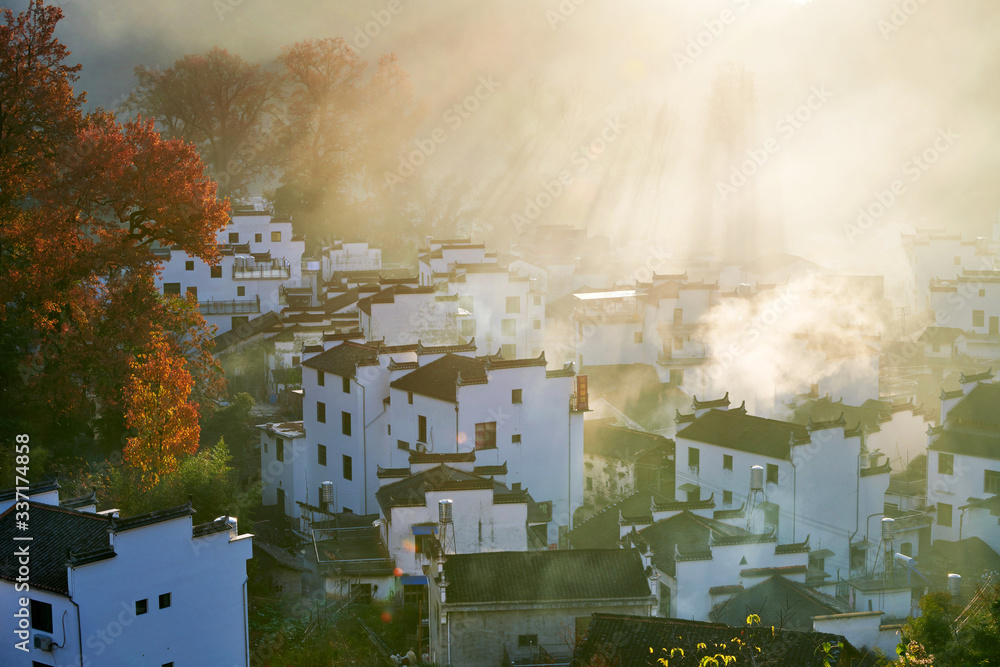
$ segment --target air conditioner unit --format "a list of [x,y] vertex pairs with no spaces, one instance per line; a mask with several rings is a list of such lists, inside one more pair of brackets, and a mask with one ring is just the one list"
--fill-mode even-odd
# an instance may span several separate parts
[[44,651],[51,651],[54,644],[52,637],[44,635],[36,635],[34,637],[34,648]]

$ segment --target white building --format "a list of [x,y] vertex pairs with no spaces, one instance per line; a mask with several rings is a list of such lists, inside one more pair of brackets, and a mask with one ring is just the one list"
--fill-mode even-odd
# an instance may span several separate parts
[[[869,449],[865,428],[848,426],[843,420],[812,423],[806,426],[752,416],[741,410],[712,409],[696,417],[676,434],[676,478],[678,499],[694,500],[714,495],[722,509],[748,508],[754,531],[775,530],[780,542],[795,543],[810,534],[812,547],[833,552],[825,561],[825,570],[834,575],[838,568],[846,575],[849,570],[865,571],[876,556],[866,522],[867,518],[882,515],[891,467],[880,452]],[[764,479],[762,491],[751,492],[751,466],[761,466]]]
[[[555,526],[546,538],[552,544],[570,524],[571,515],[583,502],[583,412],[586,408],[585,383],[569,368],[547,372],[545,359],[505,360],[494,357],[474,358],[475,343],[431,348],[420,344],[389,346],[347,340],[303,361],[303,424],[304,434],[291,467],[285,462],[271,480],[265,479],[264,504],[276,502],[280,488],[289,502],[285,510],[291,517],[299,514],[293,503],[305,502],[316,507],[321,483],[328,480],[336,486],[336,510],[368,514],[377,510],[378,468],[408,468],[412,451],[439,454],[474,453],[476,466],[508,466],[507,482],[529,489],[538,502],[550,501]],[[279,468],[273,449],[261,446],[262,469]],[[261,443],[272,445],[275,437],[289,438],[266,428]]]
[[957,540],[976,535],[996,550],[1000,545],[1000,536],[995,517],[986,509],[977,509],[1000,492],[1000,384],[985,384],[993,375],[988,373],[962,377],[962,390],[942,394],[942,426],[928,429],[927,502],[935,518],[932,528],[932,539]]
[[245,211],[234,214],[230,223],[217,234],[221,257],[219,265],[211,266],[179,249],[164,249],[156,252],[164,259],[162,271],[156,278],[156,286],[165,294],[193,294],[206,321],[223,333],[263,313],[280,310],[285,301],[282,288],[303,288],[312,286],[312,276],[303,274],[302,263],[304,240],[294,236],[291,220],[274,218],[268,213],[257,211]]
[[428,238],[428,247],[418,249],[418,262],[419,284],[423,286],[431,286],[448,279],[449,275],[454,273],[458,265],[487,264],[495,264],[498,260],[496,252],[487,252],[484,244],[473,244],[470,239],[436,239]]
[[[24,545],[24,556],[0,559],[0,612],[14,632],[0,647],[0,664],[67,665],[185,665],[190,664],[249,665],[246,562],[252,557],[252,535],[238,535],[236,519],[224,517],[207,524],[193,525],[191,504],[120,519],[117,509],[96,513],[93,498],[59,504],[56,485],[31,495],[26,510],[13,504],[13,490],[0,494],[8,508],[0,517],[0,535],[12,550]],[[27,531],[19,528],[17,512],[28,512]]]

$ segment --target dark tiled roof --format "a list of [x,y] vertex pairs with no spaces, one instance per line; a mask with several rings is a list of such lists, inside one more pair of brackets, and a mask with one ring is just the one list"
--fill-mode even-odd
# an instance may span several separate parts
[[324,371],[342,377],[354,377],[357,365],[361,363],[369,363],[378,358],[376,349],[348,340],[339,345],[307,359],[302,362],[302,366]]
[[584,424],[584,453],[598,456],[626,461],[633,461],[645,451],[655,447],[665,447],[669,446],[670,441],[662,436],[617,426],[611,425],[604,420],[586,420]]
[[970,426],[995,430],[1000,436],[1000,384],[977,384],[963,399],[948,412],[946,423],[964,426]]
[[808,430],[800,425],[748,415],[719,410],[711,410],[680,431],[676,437],[758,454],[773,458],[787,460],[790,454],[790,442],[809,442]]
[[113,520],[112,524],[116,532],[120,532],[142,527],[169,520],[186,516],[193,516],[195,512],[189,501],[184,505],[158,510],[126,518]]
[[513,492],[505,485],[486,477],[442,465],[408,476],[390,484],[383,485],[376,493],[376,498],[385,516],[390,516],[392,507],[401,506],[424,505],[426,492],[437,490],[455,490],[492,489],[494,497],[509,496],[509,502],[527,502],[528,498],[526,491]]
[[722,408],[730,405],[729,394],[727,391],[722,398],[711,400],[700,400],[694,395],[692,406],[694,410],[717,408]]
[[650,514],[652,501],[665,501],[670,499],[670,495],[649,489],[641,489],[621,501],[605,508],[587,520],[577,525],[568,535],[569,542],[572,548],[614,548],[618,546],[620,538],[619,521],[619,512],[627,516],[635,516],[641,514]]
[[972,536],[959,541],[936,540],[929,546],[921,549],[917,559],[920,570],[929,576],[936,575],[943,581],[949,573],[957,573],[970,580],[977,579],[981,575],[991,571],[1000,571],[1000,555],[978,537]]
[[[67,561],[70,550],[77,553],[106,552],[110,545],[109,533],[110,519],[106,516],[72,510],[31,502],[30,509],[29,530],[24,532],[17,530],[14,505],[0,517],[0,541],[10,549],[0,561],[0,578],[11,582],[17,577],[18,564],[16,558],[10,557],[10,552],[20,544],[29,545],[31,559],[30,586],[37,588],[68,595]],[[29,542],[14,541],[15,536],[28,535],[34,538]]]
[[78,509],[82,507],[95,506],[97,505],[96,492],[93,489],[89,494],[78,497],[59,501],[59,506],[68,509]]
[[986,434],[964,433],[956,430],[946,429],[927,447],[932,450],[993,459],[1000,459],[1000,434]]
[[803,584],[775,575],[735,595],[727,602],[718,606],[711,614],[714,620],[736,626],[744,625],[749,614],[758,614],[762,626],[776,626],[787,630],[812,631],[812,616],[846,613],[853,611],[849,606],[830,596],[818,592]]
[[[44,480],[28,485],[27,489],[22,489],[23,495],[30,496],[59,490],[60,486],[55,478],[48,480]],[[10,488],[8,489],[0,490],[0,501],[14,500],[17,493],[17,488]]]
[[485,363],[477,359],[450,354],[446,354],[440,358],[423,366],[392,382],[390,387],[445,401],[455,402],[457,395],[457,381],[460,374],[463,381],[486,381]]
[[565,600],[583,600],[606,601],[627,598],[644,598],[651,595],[639,552],[632,550],[616,549],[594,550],[572,550],[479,553],[450,556],[443,566],[447,582],[447,603],[546,602]]
[[752,533],[741,528],[685,511],[669,518],[658,521],[638,532],[639,536],[647,543],[653,553],[653,563],[663,572],[672,576],[676,575],[675,546],[681,556],[699,554],[709,555],[711,537],[713,533],[721,537],[753,537]]
[[892,418],[893,404],[876,401],[867,402],[862,406],[854,406],[846,405],[841,401],[833,401],[827,397],[805,402],[795,409],[790,421],[800,425],[809,425],[811,420],[813,427],[820,426],[824,423],[833,422],[845,422],[847,426],[852,427],[862,424],[872,430],[877,430],[880,424]]
[[[744,617],[738,627],[687,620],[604,614],[594,614],[582,643],[576,651],[572,665],[579,667],[592,664],[608,664],[632,667],[659,666],[661,657],[669,664],[699,664],[701,658],[719,653],[736,653],[736,660],[729,663],[733,667],[743,667],[758,664],[763,654],[767,664],[801,667],[822,667],[825,659],[822,650],[824,643],[830,643],[831,664],[837,664],[843,652],[850,656],[856,656],[857,652],[842,636],[824,633],[774,630],[769,626],[746,627]],[[746,653],[734,649],[734,638],[751,646]],[[686,658],[677,657],[678,662],[671,660],[670,649],[682,649]],[[759,654],[751,649],[763,648]],[[699,649],[698,644],[706,644],[704,649]]]

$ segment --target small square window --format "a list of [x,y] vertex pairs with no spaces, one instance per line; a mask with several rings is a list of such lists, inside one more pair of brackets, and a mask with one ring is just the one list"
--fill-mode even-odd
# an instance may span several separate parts
[[167,593],[161,594],[160,593],[158,603],[159,601],[159,608],[162,609],[167,608],[171,606],[171,593]]
[[210,266],[210,278],[222,278],[222,268],[220,265]]
[[352,458],[347,455],[342,455],[343,478],[347,481],[352,481],[353,476],[352,463]]
[[185,270],[188,271],[193,271],[194,269],[194,261],[190,260],[189,260],[185,262]]
[[972,327],[983,327],[985,323],[984,311],[980,310],[972,310]]
[[938,474],[945,475],[953,475],[953,455],[948,453],[938,452]]
[[522,389],[512,389],[512,396],[511,400],[512,404],[522,404]]
[[318,402],[316,407],[317,411],[317,421],[320,423],[326,423],[326,407],[324,402]]
[[279,231],[272,231],[271,234],[271,241],[274,242],[280,242],[281,240],[281,232]]
[[135,602],[135,612],[136,616],[146,614],[148,610],[148,599],[142,599]]
[[351,390],[351,382],[349,377],[343,377],[342,380],[342,389],[343,393],[349,394]]
[[30,609],[31,625],[32,629],[49,633],[53,632],[52,611],[52,605],[49,603],[32,599],[30,602]]
[[242,297],[246,295],[246,290],[245,286],[237,286],[237,296],[238,296]]
[[197,299],[198,295],[198,291],[197,286],[188,286],[186,290],[186,292],[196,299]]
[[323,387],[321,386],[325,386],[325,375],[323,370],[317,370],[317,385]]
[[724,454],[723,457],[723,470],[733,471],[733,456]]
[[989,470],[984,470],[984,494],[988,494],[995,495],[1000,494],[1000,472]]
[[522,438],[521,434],[513,434],[511,437],[511,442],[514,444],[519,444],[522,442]]
[[541,320],[532,320],[532,325],[534,330],[540,330],[541,328]]
[[320,444],[318,444],[318,464],[323,466],[327,466],[327,446]]
[[506,297],[506,313],[511,314],[520,313],[520,298],[516,296],[512,297]]
[[239,242],[239,234],[234,232],[228,234],[229,243],[234,244],[240,243]]
[[177,295],[179,296],[181,292],[180,287],[180,283],[163,283],[163,291],[164,295]]
[[767,483],[776,484],[778,483],[779,475],[779,467],[775,464],[767,464],[766,479]]
[[293,355],[291,359],[291,363],[293,367],[298,367],[300,364],[301,360],[300,356],[294,355]]
[[255,233],[254,242],[258,243],[262,242],[262,234],[260,233]]
[[732,491],[724,490],[723,493],[723,504],[727,505],[731,505],[733,501],[733,496]]

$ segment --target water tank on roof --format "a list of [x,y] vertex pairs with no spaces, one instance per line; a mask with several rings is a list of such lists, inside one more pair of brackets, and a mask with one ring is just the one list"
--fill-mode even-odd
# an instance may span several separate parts
[[961,576],[953,573],[948,575],[947,589],[954,600],[958,600],[961,592]]
[[334,492],[334,486],[333,482],[329,481],[324,481],[322,484],[322,495],[321,499],[323,503],[335,503]]
[[442,524],[448,524],[452,523],[453,515],[453,500],[443,499],[439,501],[439,522]]
[[894,538],[894,520],[891,518],[883,518],[881,522],[882,540],[886,542],[892,542]]
[[764,467],[757,465],[751,466],[750,477],[750,487],[751,491],[762,491],[764,487]]

